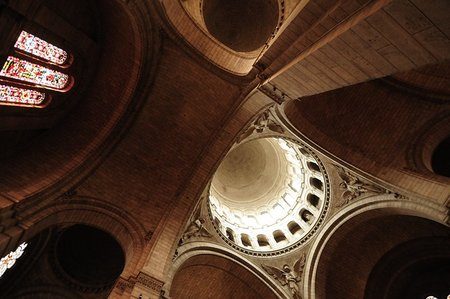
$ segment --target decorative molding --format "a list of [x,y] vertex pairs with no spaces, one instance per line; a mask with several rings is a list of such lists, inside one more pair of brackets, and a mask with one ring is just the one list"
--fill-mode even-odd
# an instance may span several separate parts
[[354,200],[368,193],[379,194],[387,193],[387,190],[379,186],[375,185],[357,177],[353,174],[345,170],[342,166],[334,165],[342,181],[339,185],[342,190],[341,198],[340,202],[335,203],[337,207],[342,207],[348,204]]
[[393,194],[394,198],[399,199],[407,199],[408,197],[399,193],[394,192],[387,189],[374,183],[358,177],[354,174],[346,170],[342,167],[338,165],[334,165],[342,181],[339,185],[342,190],[340,201],[336,203],[336,207],[342,207],[349,204],[356,199],[366,195],[374,195],[389,194]]
[[[323,163],[319,157],[307,144],[296,138],[283,136],[283,138],[292,142],[300,146],[313,157],[319,166],[320,170],[323,175],[324,193],[325,192],[323,209],[313,227],[306,235],[296,242],[289,246],[278,250],[264,252],[262,251],[257,251],[239,246],[225,235],[215,223],[209,203],[209,197],[206,197],[205,208],[208,212],[209,222],[217,234],[223,241],[234,249],[245,254],[257,257],[272,257],[288,253],[305,244],[312,238],[319,229],[326,218],[330,205],[330,188],[329,177]],[[272,113],[273,106],[267,110]]]
[[130,278],[127,280],[123,279],[125,278],[120,277],[116,284],[116,289],[117,289],[122,293],[127,292],[131,292],[136,282],[134,278]]
[[272,133],[285,134],[285,129],[278,123],[271,110],[271,107],[259,114],[253,122],[244,132],[239,135],[237,139],[236,144],[238,144],[249,137],[254,135],[272,132]]
[[[201,216],[201,204],[204,200],[204,197],[201,197],[189,221],[189,224],[182,235],[177,246],[181,246],[185,244],[192,238],[211,238],[212,236],[211,234],[205,226],[205,218]],[[176,257],[177,253],[175,252],[174,260]]]
[[183,234],[179,241],[179,246],[183,245],[188,242],[191,238],[197,237],[211,238],[212,236],[209,231],[205,228],[204,224],[205,222],[204,218],[200,217],[195,219],[195,220],[191,222]]
[[302,280],[302,276],[304,271],[306,257],[304,253],[294,264],[292,267],[287,264],[283,265],[281,269],[268,265],[262,264],[262,268],[270,275],[274,278],[283,286],[287,287],[292,295],[293,299],[301,299],[300,290],[298,283]]
[[148,288],[156,291],[159,293],[160,293],[164,284],[165,283],[149,275],[142,272],[139,272],[139,273],[136,279],[136,283],[138,283]]
[[[278,88],[274,85],[270,83],[265,83],[267,84],[261,85],[257,89],[267,96],[280,105],[288,99],[291,99],[287,94]],[[260,68],[265,67],[261,65],[258,65]]]
[[143,286],[159,293],[161,293],[164,282],[161,281],[149,275],[142,272],[138,272],[140,273],[136,277],[130,276],[127,280],[121,277],[119,279],[116,284],[115,288],[119,290],[121,293],[128,292],[130,293],[136,284],[138,283]]

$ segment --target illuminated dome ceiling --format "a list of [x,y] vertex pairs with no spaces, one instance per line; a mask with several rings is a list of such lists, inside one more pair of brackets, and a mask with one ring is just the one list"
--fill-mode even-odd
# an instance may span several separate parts
[[326,193],[325,188],[327,184],[323,168],[313,154],[303,146],[283,138],[263,138],[250,141],[238,146],[228,153],[220,165],[213,178],[211,184],[209,198],[209,208],[215,225],[224,239],[236,248],[248,251],[275,252],[298,244],[313,228],[317,227],[320,217],[324,212]]

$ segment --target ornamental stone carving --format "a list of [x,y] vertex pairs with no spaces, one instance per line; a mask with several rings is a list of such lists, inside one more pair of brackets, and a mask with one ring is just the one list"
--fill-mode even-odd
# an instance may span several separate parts
[[260,114],[255,120],[250,127],[239,136],[237,142],[238,143],[249,137],[254,134],[258,134],[265,133],[269,131],[274,133],[283,134],[285,131],[283,127],[277,123],[271,112],[269,108]]
[[278,281],[282,286],[286,286],[288,288],[294,299],[301,299],[300,290],[298,284],[301,280],[302,273],[303,274],[306,258],[304,253],[294,264],[292,267],[286,264],[280,269],[269,265],[262,264],[263,269],[270,275]]
[[194,237],[204,237],[208,238],[212,237],[208,230],[204,227],[205,220],[202,218],[198,218],[193,221],[190,224],[182,236],[179,242],[180,246],[184,244],[190,239]]
[[390,193],[384,188],[376,185],[372,183],[367,182],[357,177],[353,174],[347,171],[343,168],[337,165],[335,166],[342,181],[339,186],[342,191],[341,196],[340,202],[335,205],[339,207],[345,206],[357,198],[362,196],[366,194],[379,194]]

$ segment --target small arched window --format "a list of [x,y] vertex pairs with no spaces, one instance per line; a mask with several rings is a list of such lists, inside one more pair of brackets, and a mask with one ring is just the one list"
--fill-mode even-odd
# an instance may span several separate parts
[[229,228],[226,229],[226,234],[229,240],[233,241],[234,243],[234,236],[233,231]]
[[287,239],[283,232],[281,230],[277,230],[273,232],[273,236],[276,242],[278,243],[284,241],[288,240]]
[[315,178],[310,178],[310,185],[315,188],[319,190],[323,191],[323,184],[319,179]]
[[42,105],[46,97],[44,93],[29,89],[18,88],[16,87],[4,85],[0,84],[0,103],[7,105],[12,105],[32,107],[37,107]]
[[258,245],[262,247],[263,246],[270,246],[270,245],[266,236],[262,234],[258,234],[260,235],[257,235],[257,239]]
[[301,231],[301,227],[294,221],[292,221],[288,223],[288,226],[287,224],[289,230],[293,235],[298,232]]
[[247,234],[242,233],[241,236],[241,241],[244,246],[250,247],[252,246],[249,235]]
[[0,70],[0,75],[6,77],[23,81],[31,83],[52,89],[61,90],[65,88],[68,84],[69,80],[69,76],[60,72],[35,64],[28,61],[17,58],[18,57],[9,56],[6,61],[1,71]]
[[14,47],[27,53],[43,59],[58,65],[63,65],[67,62],[68,56],[67,52],[39,38],[25,31],[22,31],[19,36],[16,42]]
[[313,194],[309,193],[307,196],[307,201],[313,206],[317,208],[319,208],[319,204],[320,200],[319,197]]
[[[25,107],[37,107],[41,108],[49,104],[50,96],[43,92],[35,89],[41,89],[54,90],[60,92],[68,91],[71,79],[68,75],[52,68],[66,66],[69,57],[67,52],[23,30],[19,36],[14,46],[19,57],[12,55],[8,56],[0,72],[0,105],[18,106]],[[31,60],[36,60],[37,64],[27,59],[21,59],[19,55],[23,55]],[[24,84],[25,88],[20,87]]]

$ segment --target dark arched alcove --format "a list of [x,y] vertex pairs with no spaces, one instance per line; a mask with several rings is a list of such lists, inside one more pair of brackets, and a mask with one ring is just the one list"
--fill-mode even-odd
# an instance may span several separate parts
[[[326,244],[320,258],[315,279],[315,293],[317,298],[348,299],[377,299],[381,298],[388,299],[401,298],[416,299],[425,299],[426,297],[412,297],[405,295],[415,280],[425,276],[412,276],[408,281],[408,276],[422,270],[429,273],[434,269],[439,272],[438,268],[433,268],[439,263],[443,262],[442,258],[448,258],[448,243],[449,227],[421,217],[402,215],[392,215],[385,211],[378,210],[364,213],[354,217],[336,230]],[[391,286],[394,282],[399,284],[398,290],[405,296],[395,297],[394,290],[397,286]],[[387,262],[380,262],[387,256],[393,257]],[[391,287],[393,296],[385,297]],[[400,253],[395,255],[390,255],[391,251]],[[428,241],[435,238],[436,242]],[[401,248],[400,252],[395,248]],[[381,264],[381,270],[377,271]]]
[[369,277],[365,292],[365,299],[373,299],[377,298],[394,299],[408,298],[415,299],[423,299],[429,296],[433,296],[437,298],[446,298],[450,293],[450,239],[445,237],[430,237],[419,239],[401,244],[388,252],[380,259],[374,268]]
[[110,287],[120,275],[125,265],[125,255],[119,243],[109,234],[101,230],[89,226],[81,225],[74,225],[64,230],[59,236],[55,245],[55,254],[57,269],[68,282],[82,289],[95,291]]
[[278,18],[278,2],[274,0],[205,0],[203,4],[203,14],[205,23],[208,30],[214,37],[225,45],[234,50],[240,52],[248,52],[256,50],[263,46],[277,26]]
[[439,144],[434,151],[432,157],[432,168],[435,173],[443,176],[450,177],[450,136],[449,136]]

